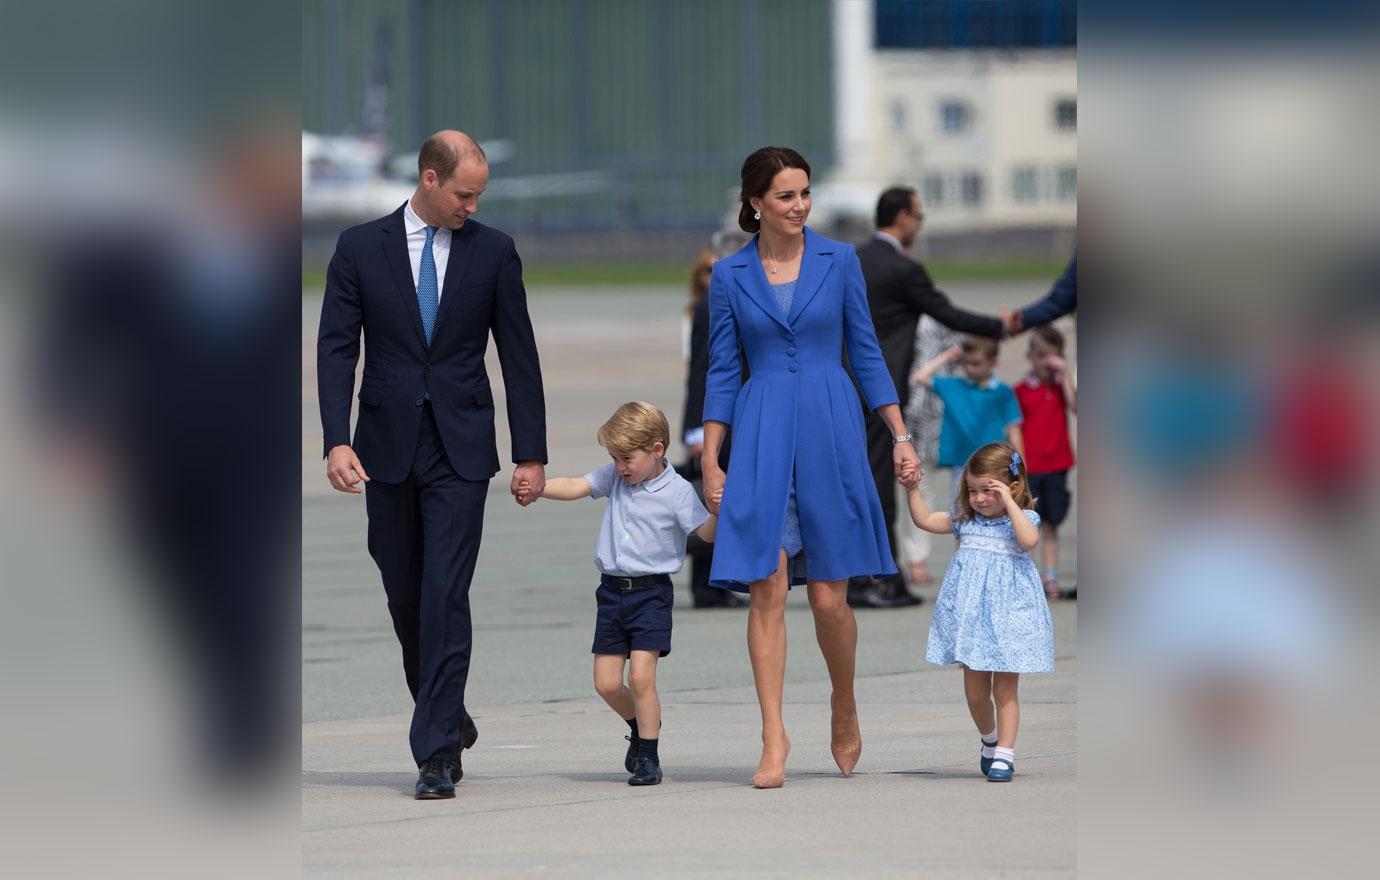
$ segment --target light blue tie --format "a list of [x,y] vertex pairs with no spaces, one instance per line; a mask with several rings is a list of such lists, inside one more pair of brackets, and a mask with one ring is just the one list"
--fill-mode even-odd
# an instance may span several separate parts
[[427,226],[426,231],[427,236],[421,257],[417,290],[419,307],[427,344],[431,345],[438,308],[438,290],[437,275],[432,246],[437,227]]

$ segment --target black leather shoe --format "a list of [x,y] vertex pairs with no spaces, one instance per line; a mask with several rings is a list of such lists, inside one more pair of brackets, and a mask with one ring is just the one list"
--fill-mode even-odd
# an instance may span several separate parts
[[850,581],[847,588],[847,604],[853,608],[887,608],[894,607],[891,601],[882,595],[877,582],[868,579],[864,580]]
[[658,762],[646,757],[639,756],[636,760],[628,784],[634,786],[656,785],[662,781],[663,774]]
[[473,747],[478,737],[478,732],[476,724],[470,714],[466,711],[463,716],[460,728],[460,745],[461,749],[468,749]]
[[477,727],[473,719],[466,711],[460,726],[460,747],[450,765],[453,782],[459,782],[463,778],[462,753],[464,749],[472,748],[478,737]]
[[419,775],[415,791],[415,799],[445,799],[455,797],[455,786],[452,780],[450,764],[444,758],[434,757],[427,760],[419,769]]
[[892,607],[909,607],[923,604],[924,598],[909,592],[904,582],[899,576],[882,581],[878,592],[886,599],[892,603]]

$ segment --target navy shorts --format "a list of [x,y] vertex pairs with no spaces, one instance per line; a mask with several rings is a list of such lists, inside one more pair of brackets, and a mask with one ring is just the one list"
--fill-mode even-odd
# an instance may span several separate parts
[[1067,485],[1067,470],[1053,473],[1037,474],[1027,474],[1030,491],[1035,497],[1035,508],[1042,522],[1056,528],[1066,519],[1070,504],[1070,495]]
[[628,657],[633,650],[657,651],[662,658],[670,654],[671,648],[673,586],[669,575],[658,575],[656,583],[625,589],[610,584],[609,578],[601,578],[601,585],[596,589],[597,609],[596,629],[592,647],[593,654],[620,655]]

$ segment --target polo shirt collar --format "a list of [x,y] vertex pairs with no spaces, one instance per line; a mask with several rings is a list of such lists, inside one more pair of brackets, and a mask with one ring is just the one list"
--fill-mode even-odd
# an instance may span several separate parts
[[641,483],[640,486],[649,492],[655,492],[659,491],[670,483],[675,478],[675,470],[672,464],[666,460],[664,470],[657,476]]

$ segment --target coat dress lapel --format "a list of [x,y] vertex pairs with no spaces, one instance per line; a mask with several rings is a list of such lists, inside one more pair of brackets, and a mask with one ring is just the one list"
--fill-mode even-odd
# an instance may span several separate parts
[[833,266],[833,244],[807,228],[805,232],[805,240],[799,276],[787,323],[792,326],[817,293]]
[[754,237],[730,259],[730,265],[733,269],[735,279],[743,292],[770,317],[784,328],[790,329],[772,292],[757,251],[758,235]]

